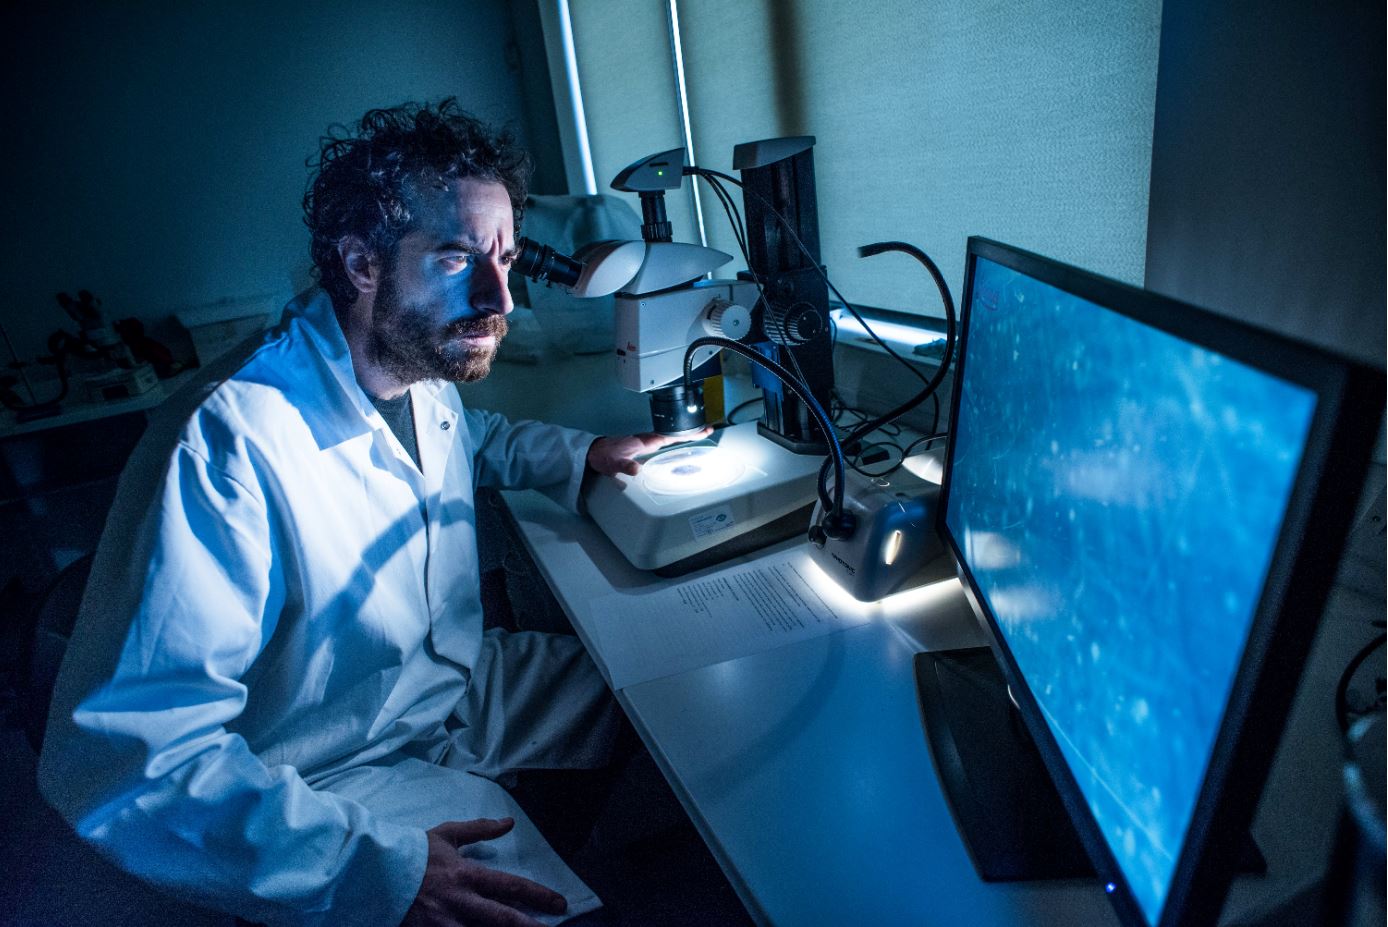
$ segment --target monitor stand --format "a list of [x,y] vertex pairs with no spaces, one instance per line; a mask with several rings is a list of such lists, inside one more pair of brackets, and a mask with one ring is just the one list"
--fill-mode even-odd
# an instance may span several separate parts
[[[1005,680],[989,647],[916,653],[915,668],[919,704],[934,765],[959,832],[977,871],[984,881],[1014,881],[1095,877],[1095,872],[1040,755],[1008,693]],[[1239,869],[1243,872],[1264,872],[1267,865],[1249,836],[1240,854]]]
[[1040,756],[1009,697],[1005,682],[989,647],[915,654],[915,666],[919,703],[934,764],[957,827],[979,875],[985,882],[1094,877],[1094,870]]

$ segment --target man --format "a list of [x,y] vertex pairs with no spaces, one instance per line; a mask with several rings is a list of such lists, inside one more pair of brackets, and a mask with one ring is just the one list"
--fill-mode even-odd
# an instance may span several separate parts
[[41,789],[83,836],[124,869],[181,897],[270,924],[530,924],[596,908],[599,902],[554,854],[498,783],[518,769],[600,765],[612,735],[615,709],[590,660],[571,636],[482,633],[473,488],[534,486],[573,508],[584,473],[636,472],[635,458],[665,443],[654,436],[607,438],[463,408],[453,382],[487,375],[512,307],[506,284],[523,204],[526,157],[449,102],[368,112],[356,134],[327,139],[305,206],[320,289],[295,299],[279,328],[214,365],[195,388],[170,401],[131,459],[107,524],[57,691],[40,765]]

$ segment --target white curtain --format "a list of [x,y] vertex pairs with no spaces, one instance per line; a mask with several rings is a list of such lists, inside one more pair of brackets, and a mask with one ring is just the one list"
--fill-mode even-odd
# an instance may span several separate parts
[[[1161,0],[876,0],[678,0],[692,134],[700,164],[729,172],[735,143],[783,135],[813,135],[823,260],[843,294],[855,303],[933,315],[943,314],[934,286],[912,261],[898,255],[859,260],[857,245],[895,238],[919,245],[936,260],[959,297],[966,238],[983,234],[1140,285],[1143,279]],[[681,145],[666,3],[661,0],[579,0],[572,5],[576,51],[600,187],[636,156]],[[736,255],[737,248],[715,199],[702,197],[710,244]],[[669,197],[676,238],[697,241],[686,196]]]

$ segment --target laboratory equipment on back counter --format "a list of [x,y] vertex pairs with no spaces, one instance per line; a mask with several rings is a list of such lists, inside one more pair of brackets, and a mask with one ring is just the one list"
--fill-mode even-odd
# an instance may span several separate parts
[[[38,365],[51,365],[57,382],[36,386],[24,368],[32,365],[21,361],[5,333],[3,338],[16,376],[0,375],[0,404],[12,412],[18,425],[60,414],[75,385],[77,392],[75,402],[96,404],[141,396],[158,386],[158,376],[152,363],[169,356],[166,348],[144,335],[142,324],[135,319],[125,319],[113,326],[108,325],[100,308],[102,301],[88,290],[79,290],[75,297],[66,292],[55,294],[58,304],[79,329],[76,335],[62,328],[52,332],[46,340],[47,355],[39,358]],[[23,394],[14,388],[23,385]]]
[[145,393],[157,385],[157,377],[152,366],[137,360],[130,348],[113,327],[107,324],[100,310],[101,300],[86,290],[80,290],[76,299],[65,292],[57,294],[56,299],[65,312],[79,325],[79,334],[75,337],[62,330],[55,332],[48,340],[49,350],[61,365],[65,359],[70,359],[81,382],[84,400],[91,402],[128,398]]

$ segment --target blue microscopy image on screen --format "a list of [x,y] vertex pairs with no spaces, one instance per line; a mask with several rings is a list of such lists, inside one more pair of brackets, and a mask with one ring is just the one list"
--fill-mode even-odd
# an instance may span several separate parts
[[976,263],[946,523],[1138,901],[1151,923],[1159,918],[1262,589],[1314,410],[1315,394],[980,258]]

